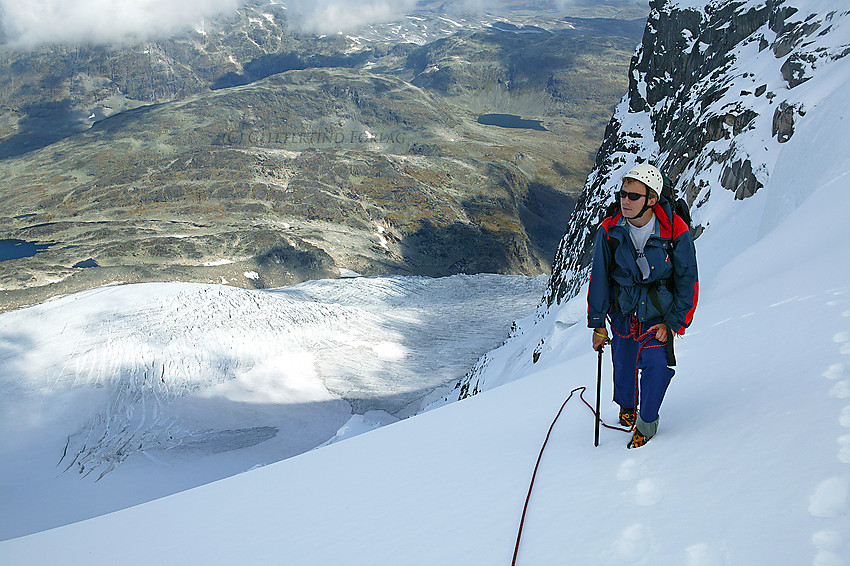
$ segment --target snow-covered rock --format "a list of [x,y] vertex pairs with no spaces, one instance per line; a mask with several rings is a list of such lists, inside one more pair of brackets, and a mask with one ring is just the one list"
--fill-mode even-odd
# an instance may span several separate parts
[[796,127],[806,121],[806,114],[837,89],[846,77],[850,47],[850,13],[830,0],[728,2],[719,0],[705,1],[654,1],[643,40],[631,62],[629,90],[614,113],[596,162],[558,252],[546,303],[551,305],[573,297],[587,279],[593,234],[623,174],[637,161],[651,161],[672,178],[679,195],[690,203],[697,237],[728,213],[768,184],[784,144],[791,142]]

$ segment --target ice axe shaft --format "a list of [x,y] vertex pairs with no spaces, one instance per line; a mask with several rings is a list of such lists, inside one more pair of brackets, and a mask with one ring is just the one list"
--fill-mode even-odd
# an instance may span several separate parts
[[604,345],[601,345],[598,349],[598,366],[597,379],[596,396],[595,419],[595,435],[594,446],[598,448],[599,442],[600,420],[601,389],[602,364],[603,354],[603,349]]

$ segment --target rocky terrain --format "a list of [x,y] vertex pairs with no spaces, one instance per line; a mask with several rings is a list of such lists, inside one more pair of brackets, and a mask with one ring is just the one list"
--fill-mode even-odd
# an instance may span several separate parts
[[[50,46],[27,50],[0,47],[0,193],[2,197],[0,240],[20,240],[49,246],[34,256],[0,262],[1,311],[98,285],[120,282],[175,280],[224,283],[246,287],[271,287],[353,271],[364,274],[547,273],[566,221],[591,164],[602,129],[626,83],[623,77],[643,22],[570,17],[547,10],[505,19],[462,20],[460,33],[442,32],[412,44],[407,36],[387,38],[388,27],[373,26],[361,35],[311,36],[290,31],[280,5],[258,2],[245,5],[237,14],[171,39],[131,45]],[[480,113],[506,112],[541,121],[546,131],[478,124]]]

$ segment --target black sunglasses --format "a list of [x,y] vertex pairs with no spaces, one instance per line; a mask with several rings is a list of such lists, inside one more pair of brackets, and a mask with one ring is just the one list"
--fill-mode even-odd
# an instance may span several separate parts
[[620,190],[617,194],[620,199],[627,198],[632,201],[636,201],[641,198],[646,196],[646,194],[624,191],[626,190]]

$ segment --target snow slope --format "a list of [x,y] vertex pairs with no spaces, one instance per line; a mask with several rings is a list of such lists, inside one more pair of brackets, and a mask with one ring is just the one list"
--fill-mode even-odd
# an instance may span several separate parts
[[[807,152],[788,144],[779,159],[790,174],[771,176],[770,194],[803,199],[795,210],[768,219],[760,206],[749,206],[751,218],[777,225],[715,272],[702,274],[707,289],[689,335],[679,343],[679,371],[664,403],[660,433],[644,448],[627,452],[625,433],[603,429],[599,448],[593,448],[593,415],[576,399],[570,401],[554,430],[533,492],[517,563],[587,565],[621,563],[700,566],[780,564],[840,565],[850,562],[850,263],[847,248],[850,229],[839,213],[850,209],[850,138],[843,127],[826,139],[821,128],[850,120],[844,91],[839,89],[822,100],[794,137],[811,143]],[[561,404],[575,386],[589,386],[592,400],[596,361],[586,328],[551,317],[550,338],[564,353],[523,370],[521,378],[468,399],[278,463],[110,515],[0,543],[0,557],[6,564],[263,564],[311,565],[386,564],[509,564],[530,475],[546,430]],[[616,417],[608,378],[603,385],[603,418],[611,423]],[[802,195],[796,182],[800,177],[817,181]]]
[[[679,356],[683,375],[676,380],[666,401],[661,434],[642,450],[625,451],[625,434],[603,429],[600,448],[592,446],[593,419],[585,407],[572,400],[557,426],[538,475],[519,556],[519,564],[608,564],[612,563],[712,565],[727,564],[843,564],[850,549],[847,495],[850,455],[850,371],[850,290],[845,266],[842,285],[829,277],[810,278],[790,270],[764,280],[763,289],[707,301],[696,329]],[[572,387],[592,384],[596,356],[588,353],[478,396],[270,466],[111,515],[0,544],[0,556],[6,564],[235,564],[509,564],[521,508],[532,466],[548,424]],[[768,242],[749,254],[767,256],[769,266],[785,259]],[[614,420],[615,407],[606,403],[604,417]]]

